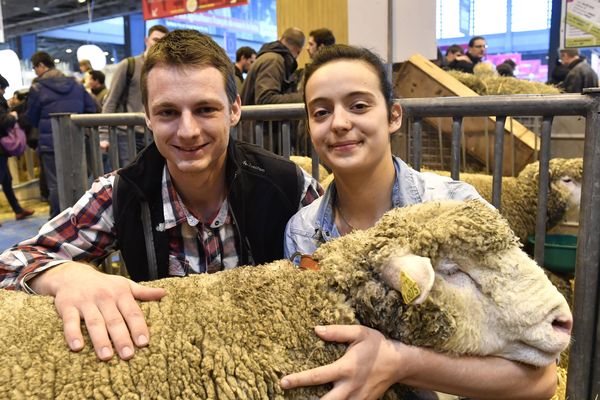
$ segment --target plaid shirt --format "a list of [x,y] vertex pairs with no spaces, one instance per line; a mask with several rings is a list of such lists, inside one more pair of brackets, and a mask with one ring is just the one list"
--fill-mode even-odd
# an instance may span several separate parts
[[[114,173],[96,179],[89,190],[72,207],[65,210],[56,217],[42,226],[37,236],[26,240],[0,254],[0,288],[22,290],[33,292],[25,282],[44,270],[68,261],[92,262],[102,259],[115,250],[116,238],[112,208],[112,194],[114,179]],[[201,221],[186,208],[171,181],[166,165],[163,171],[162,188],[164,226],[169,238],[169,276],[184,276],[190,273],[214,272],[235,267],[238,263],[238,257],[235,245],[235,229],[227,200],[223,202],[222,206],[211,221]],[[322,193],[322,189],[311,176],[304,172],[305,181],[300,207],[309,204]]]

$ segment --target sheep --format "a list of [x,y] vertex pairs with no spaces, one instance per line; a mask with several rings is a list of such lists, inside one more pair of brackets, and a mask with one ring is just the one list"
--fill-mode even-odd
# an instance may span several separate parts
[[[290,156],[290,160],[293,162],[305,171],[312,175],[312,160],[310,157],[300,156]],[[330,175],[326,168],[323,165],[319,164],[319,177],[318,181],[323,187],[323,181]]]
[[[526,243],[528,236],[535,234],[537,207],[539,162],[534,162],[525,167],[516,178],[510,177],[503,177],[500,209],[503,216],[508,220],[509,224],[523,243]],[[577,158],[569,159],[555,158],[550,160],[550,187],[548,199],[547,224],[547,229],[554,227],[564,218],[567,212],[578,212],[581,194],[581,185],[583,170],[583,158]],[[470,184],[488,201],[492,202],[492,175],[461,173],[459,179]],[[450,175],[444,171],[430,171],[443,175]]]
[[[30,295],[0,290],[0,399],[36,398],[40,399],[103,398],[140,399],[165,398],[224,399],[307,399],[322,395],[330,389],[327,385],[283,391],[277,383],[285,374],[329,363],[342,356],[346,345],[322,342],[314,333],[315,324],[363,324],[378,329],[389,337],[455,355],[494,355],[538,366],[550,364],[570,341],[571,315],[568,306],[537,265],[520,248],[512,231],[497,211],[477,200],[430,202],[389,211],[374,228],[350,234],[322,245],[313,255],[321,270],[301,270],[285,259],[258,267],[242,267],[214,274],[162,279],[146,284],[165,288],[169,294],[160,301],[139,303],[151,330],[151,346],[140,349],[132,360],[98,361],[86,336],[86,346],[79,354],[66,350],[61,323],[50,297]],[[407,398],[409,388],[396,385],[386,392],[385,399]]]

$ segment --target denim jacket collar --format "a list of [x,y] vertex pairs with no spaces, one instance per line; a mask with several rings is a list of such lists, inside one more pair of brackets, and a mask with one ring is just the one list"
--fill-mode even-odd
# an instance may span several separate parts
[[[392,192],[392,207],[395,208],[422,202],[417,185],[414,180],[414,175],[406,163],[397,157],[392,156],[395,170],[395,180]],[[337,195],[335,184],[334,180],[327,189],[323,197],[317,212],[315,231],[315,235],[319,242],[323,243],[334,238],[341,236],[335,224],[333,210],[334,201]],[[404,183],[401,186],[400,182]]]

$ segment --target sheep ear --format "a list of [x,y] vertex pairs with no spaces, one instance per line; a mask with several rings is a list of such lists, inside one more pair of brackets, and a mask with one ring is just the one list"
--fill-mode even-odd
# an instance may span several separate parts
[[391,256],[382,269],[382,279],[391,287],[400,292],[406,304],[421,304],[428,296],[434,282],[435,274],[430,259],[412,254]]

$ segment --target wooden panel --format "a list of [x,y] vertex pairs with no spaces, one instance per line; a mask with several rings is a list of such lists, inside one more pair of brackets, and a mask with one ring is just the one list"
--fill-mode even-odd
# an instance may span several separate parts
[[[315,29],[322,28],[327,28],[332,31],[336,39],[336,43],[348,44],[348,15],[347,0],[277,0],[277,14],[278,38],[288,27],[296,27],[300,29],[305,33],[307,42],[309,32]],[[310,60],[307,51],[303,50],[298,59],[299,68],[303,68]]]
[[[394,93],[396,97],[416,98],[456,96],[475,97],[479,95],[425,58],[417,54],[404,63],[394,78]],[[503,174],[508,175],[517,174],[526,165],[535,160],[535,149],[540,147],[534,133],[517,121],[509,117],[506,121],[505,128]],[[489,134],[486,141],[485,131],[486,117],[466,117],[463,121],[467,151],[476,158],[485,163],[488,156],[490,165],[493,165],[493,156],[495,121],[494,117],[487,118],[487,127]],[[442,131],[446,134],[452,134],[452,120],[448,118],[441,118]],[[425,119],[430,125],[437,126],[438,118]],[[511,126],[514,137],[514,155],[512,153]],[[513,156],[516,170],[512,171]]]

